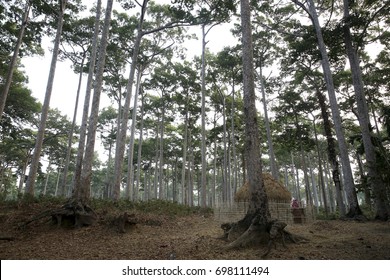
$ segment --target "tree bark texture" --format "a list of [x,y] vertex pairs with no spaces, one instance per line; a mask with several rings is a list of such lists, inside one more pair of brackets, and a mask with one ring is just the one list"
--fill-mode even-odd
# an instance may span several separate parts
[[131,130],[130,141],[128,151],[128,160],[127,173],[126,194],[126,198],[135,201],[139,199],[135,196],[134,183],[133,168],[134,170],[133,163],[134,148],[136,119],[137,114],[138,100],[138,96],[140,89],[141,83],[142,69],[139,69],[138,75],[137,76],[136,91],[133,106],[132,119]]
[[88,117],[90,101],[92,88],[93,78],[95,71],[96,58],[97,54],[98,38],[100,26],[101,8],[101,0],[98,0],[97,4],[95,21],[94,26],[94,32],[92,44],[92,48],[90,56],[90,62],[88,75],[87,79],[86,92],[84,99],[83,111],[81,124],[80,129],[79,141],[77,154],[76,158],[76,162],[75,171],[73,179],[73,185],[74,191],[73,195],[77,197],[77,192],[79,191],[84,154],[85,142],[86,138]]
[[94,150],[96,138],[96,132],[99,112],[100,98],[102,90],[103,78],[106,56],[106,51],[108,43],[109,29],[111,20],[111,16],[113,4],[113,0],[108,0],[107,3],[104,24],[99,52],[99,59],[97,67],[92,104],[88,127],[87,142],[83,163],[81,178],[81,183],[78,188],[77,198],[83,201],[88,201],[90,194],[90,189],[92,177],[92,167],[94,155]]
[[368,184],[371,185],[375,196],[376,212],[376,217],[381,220],[387,220],[390,216],[390,209],[386,193],[386,187],[377,169],[377,161],[375,148],[371,138],[369,114],[368,107],[365,95],[362,75],[359,63],[359,59],[356,48],[354,48],[350,29],[350,20],[349,7],[352,1],[344,0],[344,40],[352,74],[353,87],[354,87],[356,102],[358,113],[358,119],[362,135],[363,144],[366,157],[366,163],[368,174]]
[[322,57],[321,62],[323,70],[331,108],[337,139],[338,140],[340,157],[342,162],[342,168],[344,176],[344,184],[347,195],[348,196],[349,210],[348,216],[352,217],[357,215],[361,215],[361,210],[358,203],[357,196],[350,163],[347,144],[345,138],[339,109],[335,91],[333,79],[331,71],[330,64],[319,21],[315,5],[313,0],[308,0],[309,6],[309,14],[316,32],[319,49]]
[[247,163],[247,178],[249,185],[250,198],[248,211],[245,217],[237,223],[239,228],[238,232],[242,231],[241,239],[252,239],[252,233],[257,232],[257,229],[264,230],[270,219],[267,196],[265,191],[264,184],[262,177],[262,171],[260,147],[260,137],[258,127],[258,120],[255,102],[254,70],[251,25],[251,8],[248,0],[241,0],[242,46],[243,79],[244,105],[245,131],[245,147]]

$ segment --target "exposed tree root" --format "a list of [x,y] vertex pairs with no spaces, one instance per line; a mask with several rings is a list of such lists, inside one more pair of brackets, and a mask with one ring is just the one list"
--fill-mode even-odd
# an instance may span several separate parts
[[54,209],[47,210],[36,215],[29,220],[20,225],[19,228],[25,228],[29,224],[33,222],[41,219],[50,217],[57,225],[58,228],[65,224],[69,224],[77,228],[85,226],[93,225],[97,220],[97,214],[93,210],[93,209],[86,204],[76,200],[70,200],[69,202],[65,203],[62,207]]
[[258,223],[254,218],[249,227],[245,228],[245,223],[241,221],[229,224],[227,223],[220,225],[224,232],[223,236],[220,238],[231,242],[224,248],[227,250],[263,245],[267,245],[267,250],[261,257],[266,257],[271,251],[273,246],[275,249],[278,242],[282,243],[283,247],[287,249],[286,242],[297,243],[308,242],[308,239],[291,233],[286,230],[285,231],[286,223],[275,220],[270,221],[266,225]]
[[[247,230],[246,230],[240,235],[226,247],[227,250],[241,248],[263,244],[269,239],[268,236],[269,235],[266,230],[264,225],[261,225],[251,224]],[[229,233],[229,237],[234,236],[237,234],[232,234],[231,236]],[[238,233],[243,229],[239,229],[241,230],[236,232]],[[233,230],[234,232],[234,227]]]

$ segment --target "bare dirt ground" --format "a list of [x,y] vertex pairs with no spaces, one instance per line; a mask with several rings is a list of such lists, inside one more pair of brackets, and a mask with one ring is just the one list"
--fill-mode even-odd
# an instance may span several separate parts
[[[145,213],[136,213],[139,217],[139,223],[127,229],[125,233],[119,233],[103,220],[106,212],[98,212],[99,220],[97,224],[79,229],[69,228],[59,228],[44,219],[32,223],[22,230],[16,226],[43,209],[7,209],[1,206],[0,219],[0,238],[12,237],[14,240],[0,240],[0,260],[11,259],[23,260],[30,259],[54,259],[58,260],[69,259],[168,259],[173,256],[177,259],[191,259],[195,260],[212,259],[261,259],[266,247],[259,247],[225,251],[226,242],[218,238],[223,232],[219,222],[215,221],[212,215],[193,214],[185,216],[167,216],[159,214]],[[267,259],[278,260],[300,259],[317,260],[329,259],[336,260],[361,260],[390,259],[390,222],[363,222],[331,220],[333,221],[318,220],[312,223],[288,225],[286,229],[291,232],[300,235],[310,240],[306,243],[294,244],[287,244],[287,249],[280,244],[268,254]]]

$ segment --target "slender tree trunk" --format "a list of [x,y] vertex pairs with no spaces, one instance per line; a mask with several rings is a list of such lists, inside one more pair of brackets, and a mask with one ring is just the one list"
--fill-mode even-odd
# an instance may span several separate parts
[[296,194],[296,199],[300,202],[301,202],[300,185],[300,183],[298,169],[295,164],[294,161],[294,157],[292,151],[291,153],[292,169],[293,177],[294,187]]
[[133,200],[137,200],[134,195],[134,184],[133,169],[134,169],[133,165],[134,145],[135,131],[136,121],[138,102],[138,96],[140,89],[141,79],[142,73],[142,69],[139,69],[138,76],[137,75],[136,90],[134,100],[133,110],[132,115],[132,121],[130,138],[130,142],[128,148],[128,162],[127,171],[128,177],[127,175],[126,194],[126,198],[129,199]]
[[352,171],[348,153],[348,149],[343,130],[338,104],[336,97],[333,80],[329,60],[320,25],[315,5],[313,0],[308,0],[309,6],[309,13],[315,29],[318,42],[319,49],[322,57],[321,61],[329,97],[336,134],[338,140],[340,157],[343,164],[342,163],[344,178],[344,185],[348,196],[349,206],[349,211],[347,216],[352,217],[363,214],[362,213],[358,203],[356,191],[352,173]]
[[237,156],[236,149],[236,144],[235,123],[235,88],[234,77],[233,80],[232,91],[231,120],[231,141],[233,157],[233,174],[232,191],[233,195],[237,192],[238,172]]
[[112,152],[112,143],[110,140],[109,146],[109,150],[108,148],[109,154],[108,152],[107,168],[105,180],[105,190],[103,194],[103,198],[108,199],[110,196],[110,190],[111,170]]
[[178,156],[176,155],[174,164],[172,168],[174,173],[173,181],[172,186],[172,200],[175,204],[177,201],[177,190],[178,172],[178,167],[177,169],[178,163]]
[[329,167],[329,160],[326,161],[325,169],[327,181],[328,190],[329,196],[329,200],[331,208],[331,212],[333,212],[336,210],[335,203],[335,199],[336,201],[334,194],[332,186],[330,177],[332,177],[331,173],[332,173]]
[[202,163],[201,170],[201,206],[206,208],[206,183],[207,185],[206,178],[207,167],[206,156],[206,123],[205,104],[206,92],[205,71],[206,63],[205,54],[206,44],[207,44],[206,40],[205,23],[202,26],[202,62],[201,81],[202,79],[201,86],[201,93],[202,91],[201,100],[201,159]]
[[82,68],[83,70],[84,62],[86,57],[86,53],[85,52],[81,63],[81,69],[79,75],[78,87],[76,97],[73,117],[71,129],[69,133],[66,157],[64,167],[62,183],[60,189],[59,195],[62,196],[66,195],[66,190],[67,178],[69,167],[70,159],[72,148],[74,130],[76,125],[76,121],[78,108],[79,98],[81,89],[81,85],[83,73]]
[[310,205],[311,211],[313,207],[313,205],[312,194],[311,194],[309,178],[307,172],[308,174],[307,170],[306,157],[304,153],[302,143],[300,148],[302,165],[303,172],[304,174],[305,188],[306,202],[309,207]]
[[[122,116],[123,109],[122,104],[122,92],[120,87],[118,94],[118,110],[117,123],[116,131],[117,129],[116,138],[116,146],[119,141],[120,135],[120,128]],[[112,181],[110,183],[110,188],[111,194],[110,192],[110,197],[113,198],[114,189],[114,185]],[[113,170],[113,175],[115,172],[115,170]]]
[[[303,148],[302,137],[301,126],[298,120],[298,116],[295,112],[295,125],[297,129],[297,133],[299,140],[300,151],[301,161],[301,167],[303,171],[304,175],[304,187],[305,191],[306,201],[311,207],[312,205],[311,197],[309,187],[309,182],[307,174],[306,162],[304,153]],[[297,179],[298,177],[298,172],[297,174]]]
[[165,199],[164,178],[164,138],[165,128],[164,130],[165,124],[165,95],[163,92],[162,97],[162,103],[163,101],[162,110],[162,115],[160,123],[159,121],[160,128],[159,149],[159,195],[159,199]]
[[103,78],[106,56],[106,50],[108,43],[109,30],[110,26],[112,9],[113,5],[113,0],[107,0],[107,4],[103,29],[99,52],[99,59],[98,63],[93,97],[91,111],[88,128],[87,141],[83,163],[81,178],[81,183],[78,187],[79,192],[77,194],[77,198],[83,201],[87,201],[90,196],[90,191],[92,176],[92,166],[93,162],[96,137],[96,131],[98,120],[100,102],[100,98],[102,90]]
[[148,183],[148,169],[147,169],[145,170],[144,171],[144,197],[144,201],[148,201],[150,196],[150,191],[149,191],[150,189]]
[[315,182],[315,180],[312,166],[313,160],[312,162],[311,158],[309,154],[309,169],[311,180],[312,189],[314,198],[314,204],[316,213],[318,213],[319,202],[318,201],[318,194]]
[[21,173],[19,183],[18,190],[18,194],[22,193],[23,186],[25,182],[26,176],[26,172],[31,155],[30,153],[31,151],[27,153],[26,154],[26,158],[23,164]]
[[83,112],[81,124],[77,156],[76,161],[75,171],[73,181],[73,186],[75,193],[73,194],[76,198],[79,190],[81,178],[82,166],[83,161],[84,157],[84,151],[87,129],[90,100],[92,88],[93,78],[95,70],[96,59],[98,42],[98,38],[100,26],[101,8],[101,0],[98,0],[95,20],[94,27],[94,32],[92,44],[92,48],[90,56],[90,62],[86,88],[86,93],[84,99]]
[[[216,195],[217,177],[217,140],[215,137],[214,142],[214,150],[213,169],[213,177],[212,194],[211,192],[212,198],[212,202],[211,206],[214,207],[216,206]],[[215,114],[214,117],[214,128],[216,125]]]
[[7,75],[4,86],[3,90],[0,96],[0,121],[1,121],[10,87],[12,82],[13,75],[18,59],[20,47],[21,47],[25,31],[25,29],[28,23],[28,19],[31,7],[31,1],[26,1],[25,8],[18,36],[14,50],[13,55],[11,59],[10,64],[8,68]]
[[367,185],[367,176],[365,175],[364,168],[360,154],[357,151],[356,154],[357,161],[360,177],[360,184],[363,186],[364,190],[364,204],[366,204],[371,210],[372,204],[371,197],[372,197],[370,188]]
[[376,153],[372,140],[370,130],[370,124],[368,107],[365,95],[362,75],[359,63],[359,58],[356,50],[353,45],[350,29],[350,20],[349,7],[352,1],[344,0],[344,39],[351,70],[352,74],[352,78],[358,112],[358,119],[361,131],[366,158],[366,163],[368,175],[368,181],[372,188],[375,196],[376,212],[376,218],[382,220],[386,220],[390,218],[390,208],[386,193],[386,187],[378,171]]
[[151,185],[150,178],[151,180],[150,175],[150,169],[147,169],[145,173],[145,178],[146,194],[147,194],[146,201],[150,200],[152,195],[151,194]]
[[317,135],[317,131],[315,123],[315,119],[313,117],[313,128],[315,137],[317,153],[318,161],[318,165],[319,171],[318,169],[319,177],[319,183],[322,195],[322,200],[325,212],[326,217],[328,217],[328,210],[329,212],[327,200],[326,198],[325,185],[323,174],[323,167],[322,163],[321,154],[319,146],[318,136]]
[[289,184],[288,171],[288,167],[289,166],[285,165],[285,173],[284,171],[285,175],[285,188],[288,189],[289,189]]
[[[185,113],[186,111],[184,126],[185,132],[184,130],[183,143],[183,153],[182,172],[181,181],[182,199],[182,203],[186,205],[186,172],[187,160],[187,156],[188,130],[188,111],[186,108]],[[186,102],[187,104],[189,100],[189,96],[187,91]]]
[[263,102],[264,114],[264,118],[266,130],[267,139],[268,147],[268,152],[270,159],[271,175],[277,180],[279,180],[279,173],[276,164],[272,138],[270,124],[268,114],[267,102],[265,88],[262,71],[262,66],[260,65],[259,81],[260,81],[262,97]]
[[132,97],[133,86],[136,68],[137,67],[139,50],[143,35],[143,23],[147,5],[149,1],[148,0],[144,0],[142,6],[140,17],[138,24],[138,33],[134,44],[132,60],[126,92],[125,102],[123,110],[121,123],[119,132],[120,134],[116,145],[115,162],[114,175],[113,198],[114,200],[118,200],[120,195],[120,187],[122,175],[123,159],[124,158],[126,134],[127,134],[127,128],[129,113],[130,102]]
[[233,197],[232,180],[232,168],[231,147],[231,136],[230,131],[227,131],[227,158],[228,156],[227,163],[227,177],[228,195],[228,199],[230,205],[233,201]]
[[58,194],[58,190],[61,174],[60,167],[58,167],[57,170],[57,177],[56,181],[55,190],[54,196],[56,196],[57,198]]
[[[136,188],[137,196],[140,186],[140,181],[141,163],[141,159],[143,136],[144,118],[143,119],[144,113],[144,98],[143,91],[144,90],[140,89],[141,101],[141,113],[140,128],[138,145],[137,162],[137,181]],[[144,195],[146,192],[146,187],[144,184]]]
[[193,206],[193,161],[194,160],[192,142],[192,131],[193,130],[189,129],[188,143],[189,151],[188,170],[188,175],[187,190],[188,188],[187,197],[188,200],[186,205]]
[[158,197],[158,182],[159,170],[158,166],[159,158],[159,131],[160,125],[159,127],[160,120],[158,119],[156,123],[156,128],[155,147],[155,156],[154,165],[155,163],[154,170],[154,179],[153,183],[154,195],[154,199],[157,199]]
[[45,195],[46,195],[48,183],[50,175],[51,165],[51,160],[49,159],[47,170],[47,172],[44,188],[42,194]]
[[225,96],[222,95],[222,92],[221,95],[223,102],[223,113],[222,111],[223,119],[223,145],[224,149],[223,166],[223,198],[224,202],[226,202],[230,203],[230,198],[229,193],[230,189],[228,187],[228,173],[227,150],[227,140],[226,133],[227,135],[226,126],[226,111]]
[[56,36],[54,44],[51,63],[49,75],[46,90],[44,102],[42,108],[41,118],[38,131],[36,138],[36,142],[29,173],[29,175],[26,186],[26,193],[34,197],[34,190],[41,154],[46,124],[50,103],[57,61],[62,32],[64,16],[65,9],[67,1],[63,0],[60,3],[60,10],[58,14],[58,18]]

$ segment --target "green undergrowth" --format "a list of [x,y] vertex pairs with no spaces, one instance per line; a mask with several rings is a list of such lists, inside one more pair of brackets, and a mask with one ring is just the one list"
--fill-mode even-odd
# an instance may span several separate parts
[[[210,216],[214,211],[210,208],[203,208],[196,206],[192,206],[192,207],[174,202],[162,200],[154,200],[134,202],[128,200],[122,199],[118,201],[114,201],[106,199],[91,199],[88,204],[93,209],[98,212],[117,212],[134,211],[147,213],[151,214],[173,216],[199,215]],[[58,208],[65,204],[69,199],[61,197],[45,196],[39,196],[35,197],[29,196],[21,196],[17,199],[13,200],[5,200],[1,201],[1,206],[8,208]]]
[[94,199],[90,201],[90,205],[93,209],[100,210],[106,210],[113,209],[123,211],[127,211],[134,210],[142,212],[160,215],[177,216],[183,216],[196,214],[203,215],[209,215],[213,213],[211,208],[192,207],[184,205],[174,202],[162,200],[154,200],[134,202],[127,200],[123,199],[115,202],[110,200]]
[[[319,211],[316,215],[316,219],[319,220],[333,220],[342,219],[344,218],[340,216],[338,209],[337,209],[333,212],[329,212],[327,216],[323,207],[321,207],[320,206]],[[362,211],[363,216],[369,220],[374,220],[375,218],[375,213],[374,209],[370,206],[365,204],[360,205],[360,207]]]

